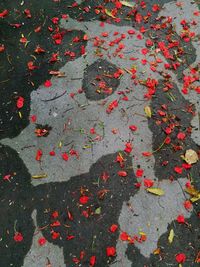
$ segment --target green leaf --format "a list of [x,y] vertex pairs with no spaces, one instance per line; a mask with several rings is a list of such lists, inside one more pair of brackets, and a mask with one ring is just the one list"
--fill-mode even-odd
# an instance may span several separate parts
[[95,214],[99,215],[100,213],[101,215],[101,207],[100,207],[95,210]]

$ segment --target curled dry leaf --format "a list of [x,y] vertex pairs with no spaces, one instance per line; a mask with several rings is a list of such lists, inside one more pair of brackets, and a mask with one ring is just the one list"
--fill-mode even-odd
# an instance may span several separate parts
[[165,194],[163,190],[160,188],[147,188],[146,191],[155,195],[161,196]]
[[197,162],[198,160],[198,156],[196,152],[194,150],[190,149],[188,151],[187,149],[184,157],[184,160],[189,164],[193,164]]

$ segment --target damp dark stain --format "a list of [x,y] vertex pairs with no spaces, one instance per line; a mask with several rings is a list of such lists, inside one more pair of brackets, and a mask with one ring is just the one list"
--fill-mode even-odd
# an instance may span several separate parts
[[[117,223],[122,207],[124,201],[128,201],[130,197],[137,192],[133,185],[136,179],[131,170],[131,158],[127,157],[123,170],[127,171],[128,177],[120,177],[117,172],[122,169],[116,161],[117,154],[109,154],[99,159],[96,163],[91,166],[89,173],[73,177],[68,182],[54,183],[49,183],[33,187],[31,184],[31,177],[26,167],[15,151],[6,146],[1,146],[0,151],[0,173],[2,177],[10,173],[12,177],[8,182],[1,179],[0,183],[1,195],[1,202],[0,209],[2,216],[0,234],[2,239],[0,243],[1,257],[1,266],[8,266],[22,267],[25,256],[30,249],[35,228],[31,216],[34,209],[37,211],[37,224],[47,241],[56,245],[63,249],[65,264],[68,266],[77,266],[72,262],[73,256],[79,257],[81,251],[85,251],[86,255],[81,263],[84,266],[89,266],[89,259],[92,255],[96,255],[97,259],[97,266],[108,266],[114,259],[108,259],[105,250],[107,246],[116,246],[118,238],[119,232],[109,233],[109,228],[112,223]],[[88,195],[90,199],[87,205],[79,206],[80,189]],[[13,239],[15,231],[22,232],[24,239],[21,243],[16,243]],[[104,171],[110,176],[106,183],[100,178]],[[60,237],[54,241],[51,236],[52,231],[59,233]],[[57,227],[49,225],[58,219],[62,225]],[[52,214],[56,210],[60,216],[52,221]],[[90,214],[89,218],[84,217],[81,213],[85,210]],[[70,211],[74,219],[70,220],[66,211]],[[74,235],[74,239],[66,240],[68,235]],[[101,209],[100,214],[95,214],[96,208]]]
[[107,97],[116,91],[117,87],[119,86],[120,80],[114,77],[114,73],[116,73],[118,69],[115,65],[110,62],[106,60],[100,59],[95,62],[87,67],[84,72],[84,76],[82,84],[86,97],[90,100],[96,101]]

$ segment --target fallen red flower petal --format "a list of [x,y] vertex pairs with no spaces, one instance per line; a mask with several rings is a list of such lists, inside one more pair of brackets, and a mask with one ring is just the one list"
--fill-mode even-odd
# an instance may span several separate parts
[[68,219],[72,221],[73,221],[73,215],[72,214],[68,209],[67,213]]
[[127,241],[131,238],[129,236],[126,232],[122,232],[120,235],[120,239],[123,241]]
[[0,18],[3,18],[8,15],[8,10],[5,10],[0,13]]
[[87,196],[82,196],[79,198],[79,202],[82,204],[87,204],[88,200],[89,202],[89,197]]
[[144,179],[144,186],[150,188],[148,187],[152,187],[154,184],[154,182],[150,179]]
[[176,261],[179,263],[184,263],[186,260],[186,255],[184,253],[180,253],[176,255]]
[[116,252],[116,251],[115,247],[107,247],[106,250],[106,254],[108,257],[112,257],[115,256]]
[[57,218],[59,215],[58,211],[54,211],[51,215],[52,218]]
[[16,103],[17,107],[18,109],[19,107],[19,109],[23,107],[24,103],[24,98],[20,96],[17,100],[17,105]]
[[50,80],[46,80],[44,84],[45,87],[51,87],[52,84]]
[[31,18],[32,17],[31,13],[29,9],[25,9],[24,12],[24,13],[26,17],[27,18]]
[[42,150],[38,149],[40,150],[37,150],[36,157],[35,159],[38,161],[40,161],[43,154]]
[[142,155],[146,157],[148,157],[152,155],[152,153],[150,152],[142,152]]
[[2,43],[0,46],[0,52],[3,52],[5,49],[5,47]]
[[57,227],[61,225],[62,224],[58,221],[56,221],[52,223],[49,225],[52,227]]
[[142,177],[142,176],[144,172],[142,169],[137,169],[136,174],[137,177]]
[[108,114],[112,112],[114,108],[115,109],[117,106],[118,108],[118,100],[115,100],[111,102],[108,106],[106,110],[106,111]]
[[110,226],[109,231],[113,233],[116,232],[117,228],[118,230],[118,225],[114,224]]
[[190,200],[185,200],[184,205],[185,209],[187,210],[191,210],[192,208],[192,204]]
[[131,153],[132,149],[132,144],[131,143],[127,143],[126,142],[124,151],[127,153]]
[[179,174],[182,174],[183,168],[178,166],[176,166],[175,168],[174,166],[174,171]]
[[51,156],[55,156],[55,151],[50,151],[49,154]]
[[45,245],[47,241],[44,237],[42,237],[38,239],[38,244],[41,246]]
[[14,238],[15,242],[19,242],[23,241],[23,235],[19,232],[15,232],[15,234],[13,238]]
[[68,161],[69,157],[67,153],[65,152],[61,154],[63,155],[62,156],[63,160]]
[[180,132],[177,134],[177,138],[180,140],[184,140],[186,136],[186,134],[182,132]]
[[185,217],[182,215],[178,215],[177,219],[176,219],[178,223],[183,224],[185,223]]
[[71,240],[75,238],[75,236],[73,235],[68,235],[66,239],[69,240]]
[[54,240],[59,238],[60,237],[60,233],[53,231],[51,234],[52,239],[54,239]]
[[130,125],[129,128],[131,131],[136,131],[137,130],[137,126],[133,125]]
[[31,122],[34,123],[36,122],[37,118],[37,116],[35,115],[31,115],[30,118]]
[[122,177],[126,177],[127,176],[127,172],[125,171],[118,171],[118,175]]
[[91,256],[90,259],[90,263],[89,267],[91,267],[95,266],[96,260],[96,256]]

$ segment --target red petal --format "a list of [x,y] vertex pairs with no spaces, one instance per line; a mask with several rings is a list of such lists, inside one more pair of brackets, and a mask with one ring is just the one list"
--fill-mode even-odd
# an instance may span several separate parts
[[82,196],[79,198],[79,202],[82,204],[87,204],[88,200],[89,202],[89,197],[87,196]]
[[63,160],[68,161],[69,157],[67,153],[65,151],[62,155]]
[[152,187],[154,183],[151,179],[144,179],[144,186],[147,187]]
[[44,84],[45,87],[51,87],[52,84],[50,80],[46,80]]
[[184,253],[180,253],[176,255],[176,261],[179,263],[184,263],[186,259],[186,255]]
[[125,171],[118,171],[118,175],[122,177],[126,177],[127,176],[127,172]]
[[95,266],[96,260],[96,256],[91,256],[90,259],[90,267],[91,267]]
[[177,218],[177,222],[181,224],[184,224],[185,222],[185,217],[183,215],[179,215]]
[[116,252],[116,249],[113,247],[107,247],[106,249],[106,253],[108,257],[112,256],[110,257],[115,256]]
[[17,102],[16,106],[17,104],[17,108],[22,108],[24,104],[24,98],[20,96],[17,101]]

